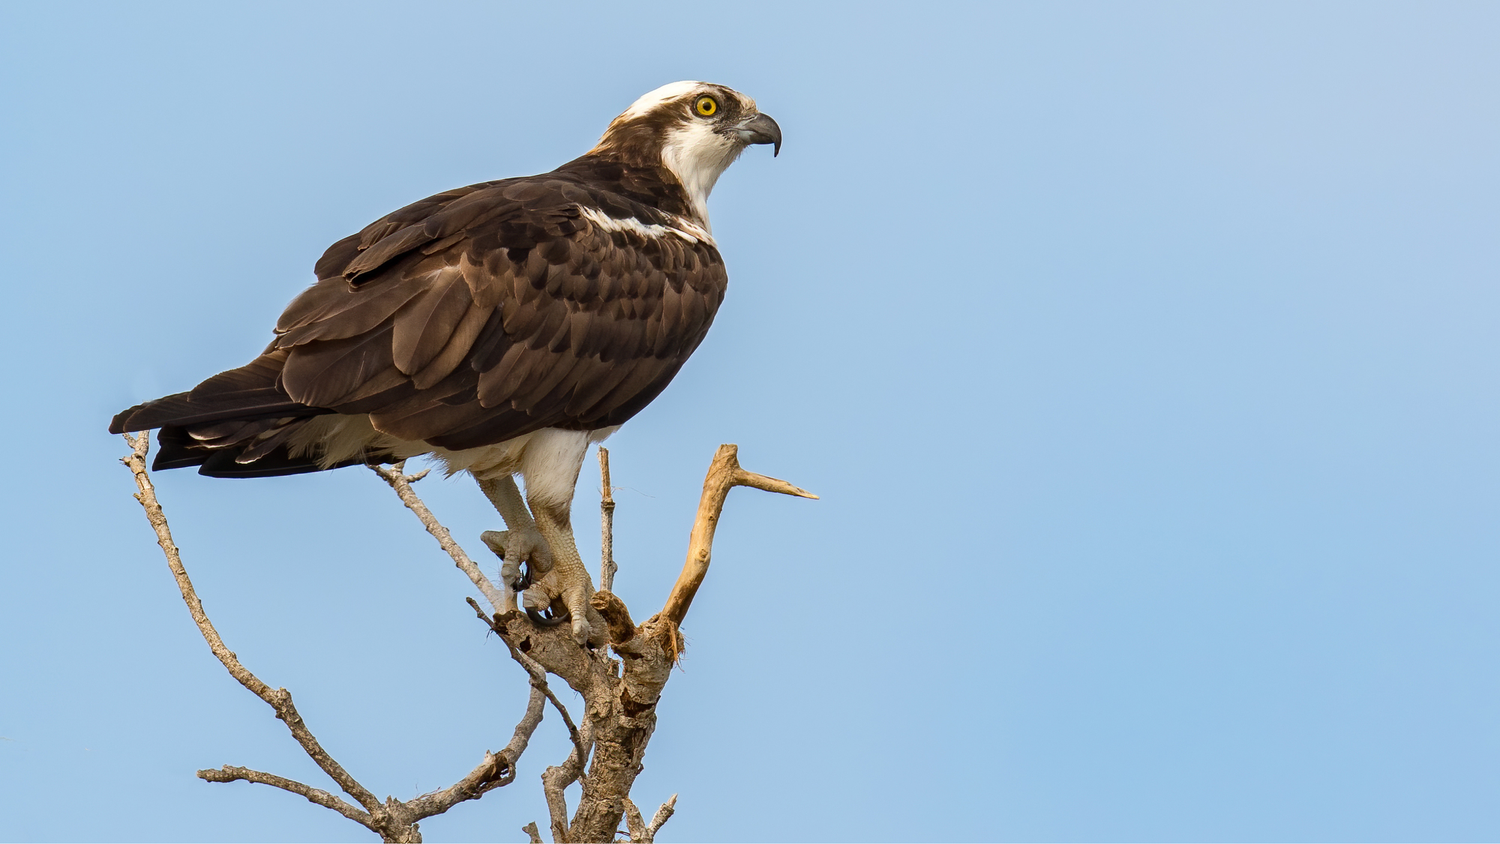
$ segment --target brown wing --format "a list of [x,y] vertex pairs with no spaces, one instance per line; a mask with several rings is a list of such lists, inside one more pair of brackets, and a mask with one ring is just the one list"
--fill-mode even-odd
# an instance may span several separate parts
[[[622,226],[605,229],[583,216],[583,207],[610,207],[617,216],[633,204],[559,176],[545,176],[476,185],[410,205],[331,247],[317,266],[319,281],[291,303],[279,322],[270,352],[286,355],[277,386],[293,401],[307,407],[343,413],[368,413],[378,431],[454,449],[496,443],[539,428],[595,429],[623,423],[658,395],[702,340],[725,293],[726,276],[718,251],[708,242]],[[635,209],[644,220],[659,216],[647,207]]]

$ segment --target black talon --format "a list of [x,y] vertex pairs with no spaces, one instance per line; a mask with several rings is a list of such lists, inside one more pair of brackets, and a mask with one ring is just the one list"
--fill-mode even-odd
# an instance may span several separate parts
[[[563,624],[572,618],[560,601],[554,601],[553,605],[540,612],[530,608],[525,609],[528,616],[537,626],[548,627],[554,627]],[[535,575],[530,560],[523,562],[520,576],[516,582],[512,584],[513,591],[519,594],[523,592],[532,585]],[[554,614],[554,607],[558,610],[558,614]]]
[[522,592],[531,586],[534,579],[530,561],[524,561],[522,565],[519,577],[514,581],[509,584],[512,590],[517,593]]
[[544,627],[554,627],[562,624],[568,621],[570,617],[566,616],[558,618],[553,618],[550,606],[546,611],[545,616],[542,612],[529,608],[525,609],[528,616],[536,625]]

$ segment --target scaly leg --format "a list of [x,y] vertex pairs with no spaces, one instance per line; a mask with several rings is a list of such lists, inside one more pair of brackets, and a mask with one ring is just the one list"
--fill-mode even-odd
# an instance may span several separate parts
[[534,574],[545,572],[553,568],[552,557],[548,543],[538,529],[512,476],[506,475],[497,479],[478,479],[480,487],[502,517],[507,527],[507,531],[486,531],[481,536],[482,541],[495,553],[502,558],[501,577],[503,583],[505,604],[501,612],[516,610],[516,592],[523,583],[521,566],[529,561]]
[[[558,505],[531,498],[530,502],[536,525],[552,551],[552,567],[539,578],[534,577],[533,587],[526,592],[527,605],[544,596],[550,601],[560,599],[571,619],[574,636],[579,643],[602,645],[607,639],[607,629],[602,617],[590,606],[590,599],[594,593],[592,582],[577,550],[570,524],[569,505]],[[533,597],[533,590],[541,593]]]
[[568,504],[559,505],[533,499],[529,510],[512,476],[507,475],[502,478],[479,480],[480,486],[505,521],[508,531],[485,531],[480,537],[492,551],[502,557],[501,577],[504,582],[506,605],[501,612],[516,609],[516,592],[522,585],[521,565],[529,562],[533,579],[521,598],[521,607],[540,613],[557,603],[570,617],[575,638],[580,643],[603,644],[607,630],[602,619],[588,602],[595,590],[577,549],[571,530]]

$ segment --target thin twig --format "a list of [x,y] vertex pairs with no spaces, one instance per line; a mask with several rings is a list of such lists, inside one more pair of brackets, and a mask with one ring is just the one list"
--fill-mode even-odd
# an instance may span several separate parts
[[611,476],[608,450],[600,445],[598,452],[601,475],[601,556],[600,591],[612,592],[613,580],[618,568],[612,553],[613,531],[613,516],[616,504],[612,496]]
[[592,725],[586,720],[581,731],[583,738],[573,749],[562,765],[547,768],[542,775],[544,795],[548,804],[550,821],[555,842],[568,842],[572,840],[565,793],[566,788],[583,776],[587,762],[587,753],[585,746],[592,743]]
[[657,811],[646,830],[644,842],[654,842],[654,836],[675,812],[675,805],[679,795],[674,793]]
[[367,827],[371,825],[371,815],[345,802],[329,792],[292,780],[272,774],[242,767],[225,765],[218,769],[199,770],[196,775],[205,781],[221,783],[240,781],[269,785],[301,796],[313,803],[335,811],[347,818]]
[[[388,841],[421,841],[416,822],[515,781],[516,764],[541,720],[550,690],[534,688],[529,705],[508,746],[498,754],[487,752],[481,764],[452,786],[405,802],[390,798],[382,804],[323,749],[296,709],[291,696],[285,689],[273,689],[242,665],[224,643],[203,608],[179,555],[144,462],[150,447],[148,435],[124,435],[133,452],[121,461],[133,472],[140,493],[135,496],[146,512],[188,609],[210,649],[236,680],[271,706],[310,758],[364,808],[364,812],[323,790],[277,775],[237,766],[200,770],[197,775],[206,781],[225,783],[239,780],[269,785],[301,796],[365,826]],[[403,476],[398,465],[394,480],[382,474],[400,494],[403,488],[421,509],[413,508],[426,523],[432,516],[410,490],[409,484],[423,475]],[[448,532],[433,520],[441,544]]]
[[655,835],[675,811],[675,805],[678,795],[674,793],[657,811],[649,825],[644,820],[639,808],[626,796],[624,803],[624,814],[627,825],[627,832],[632,844],[653,844]]
[[426,475],[427,470],[412,476],[404,475],[404,461],[393,466],[371,465],[371,469],[391,486],[403,502],[419,519],[427,530],[454,561],[456,566],[466,574],[490,604],[493,612],[504,605],[503,595],[453,539],[450,532],[439,522],[412,489],[411,484]]
[[569,759],[561,766],[553,766],[546,769],[542,775],[543,789],[549,813],[549,823],[553,840],[559,844],[565,844],[570,841],[567,805],[565,791],[566,787],[577,779],[577,775],[572,773],[571,762],[574,756],[570,755]]
[[512,739],[500,753],[511,770],[510,775],[514,779],[516,763],[525,751],[534,732],[543,719],[545,710],[546,698],[544,691],[533,686],[529,695],[527,711],[521,722],[516,726]]
[[677,625],[681,624],[692,601],[708,570],[715,530],[729,491],[735,486],[746,486],[771,492],[813,499],[819,497],[782,480],[746,471],[739,466],[736,445],[726,444],[719,447],[706,478],[692,531],[685,565],[664,606],[661,615]]
[[140,491],[135,497],[143,506],[191,616],[214,654],[236,680],[272,707],[279,719],[283,721],[309,757],[347,793],[369,812],[374,813],[381,803],[327,753],[308,728],[293,704],[292,697],[285,689],[272,689],[242,665],[224,643],[206,614],[184,567],[146,468],[145,459],[149,450],[149,437],[144,432],[135,437],[127,433],[124,438],[132,448],[132,454],[121,460],[132,471]]
[[[586,759],[588,754],[580,731],[566,708],[551,690],[546,680],[547,672],[541,665],[518,649],[504,635],[498,635],[500,639],[507,647],[513,659],[528,673],[533,689],[541,692],[553,706],[563,720],[576,751]],[[503,630],[496,625],[492,617],[486,615],[481,607],[471,597],[466,599],[480,619],[498,634]]]

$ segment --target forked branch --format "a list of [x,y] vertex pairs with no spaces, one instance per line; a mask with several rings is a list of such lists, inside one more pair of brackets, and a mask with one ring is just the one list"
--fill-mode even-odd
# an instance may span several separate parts
[[[225,645],[205,613],[178,554],[146,468],[148,437],[125,435],[133,453],[122,460],[134,473],[141,502],[190,613],[212,651],[235,679],[271,706],[306,752],[359,806],[325,791],[277,775],[235,766],[199,771],[199,777],[212,782],[245,781],[271,785],[340,813],[391,841],[421,841],[417,822],[514,781],[518,762],[550,702],[562,718],[573,744],[567,760],[542,775],[554,841],[612,840],[623,817],[633,841],[650,842],[675,809],[676,795],[664,803],[648,824],[628,797],[656,723],[656,705],[682,647],[678,629],[707,573],[716,528],[730,489],[740,485],[805,498],[818,497],[785,481],[749,472],[739,466],[736,445],[720,446],[708,471],[691,535],[686,563],[661,612],[637,626],[623,602],[609,588],[616,570],[612,553],[612,500],[607,452],[600,448],[601,474],[602,582],[606,585],[590,601],[608,625],[610,643],[625,659],[615,662],[603,651],[583,648],[562,628],[537,627],[520,611],[493,612],[505,604],[502,594],[475,565],[410,487],[426,473],[407,476],[402,465],[371,468],[387,482],[491,605],[489,615],[471,598],[468,602],[505,643],[513,659],[526,670],[532,687],[528,706],[509,744],[496,754],[487,752],[478,766],[453,786],[406,801],[378,800],[324,750],[303,721],[286,689],[273,689],[244,667]],[[562,678],[584,698],[584,719],[577,725],[547,683],[548,672]],[[576,812],[569,819],[563,790],[580,780],[583,786]],[[525,828],[532,841],[541,840],[535,823]]]
[[678,794],[673,794],[658,810],[649,824],[646,823],[640,811],[628,798],[625,804],[625,817],[631,844],[653,844],[655,835],[665,823],[674,813]]
[[705,481],[690,539],[685,565],[664,606],[660,616],[680,626],[708,571],[715,531],[729,492],[735,486],[745,486],[786,495],[814,499],[818,496],[782,480],[747,471],[740,467],[737,457],[737,445],[725,444],[720,446],[714,457]]
[[[300,716],[287,689],[273,689],[248,670],[227,647],[207,615],[182,562],[146,466],[150,438],[144,433],[124,436],[133,451],[121,460],[133,473],[139,492],[134,496],[143,507],[194,622],[217,659],[238,682],[269,705],[310,758],[358,804],[359,808],[324,790],[277,775],[237,766],[200,770],[198,776],[208,782],[246,781],[276,787],[335,811],[380,835],[384,841],[421,842],[418,821],[448,810],[454,805],[515,781],[516,763],[540,722],[547,696],[534,687],[531,700],[508,746],[499,753],[487,753],[478,766],[452,786],[405,802],[389,798],[382,803],[326,752]],[[383,474],[406,502],[412,479],[400,474],[399,466],[393,479]],[[412,509],[427,522],[432,516],[424,507]]]
[[[744,486],[807,498],[817,497],[787,482],[746,471],[738,463],[735,445],[720,447],[708,472],[691,538],[687,563],[662,612],[637,626],[624,603],[613,591],[601,590],[589,602],[607,623],[610,644],[624,658],[616,663],[606,653],[580,647],[563,628],[535,626],[522,612],[497,613],[487,620],[522,665],[532,672],[532,663],[561,678],[584,698],[583,718],[574,747],[562,764],[549,768],[542,776],[554,841],[612,841],[623,817],[634,841],[651,841],[675,809],[675,797],[664,805],[648,823],[628,798],[656,724],[656,707],[682,646],[678,628],[707,572],[716,527],[730,488]],[[583,785],[576,810],[569,816],[564,789],[577,780]],[[605,478],[601,454],[601,480]]]
[[133,452],[122,460],[133,472],[139,491],[135,497],[142,505],[193,620],[215,656],[238,682],[273,708],[277,718],[283,721],[307,754],[349,795],[368,811],[373,812],[381,805],[375,796],[361,785],[324,750],[296,710],[290,694],[284,689],[272,689],[242,665],[235,654],[228,649],[204,610],[172,539],[167,520],[155,494],[154,487],[146,469],[145,460],[149,450],[149,437],[143,432],[135,437],[124,435]]

